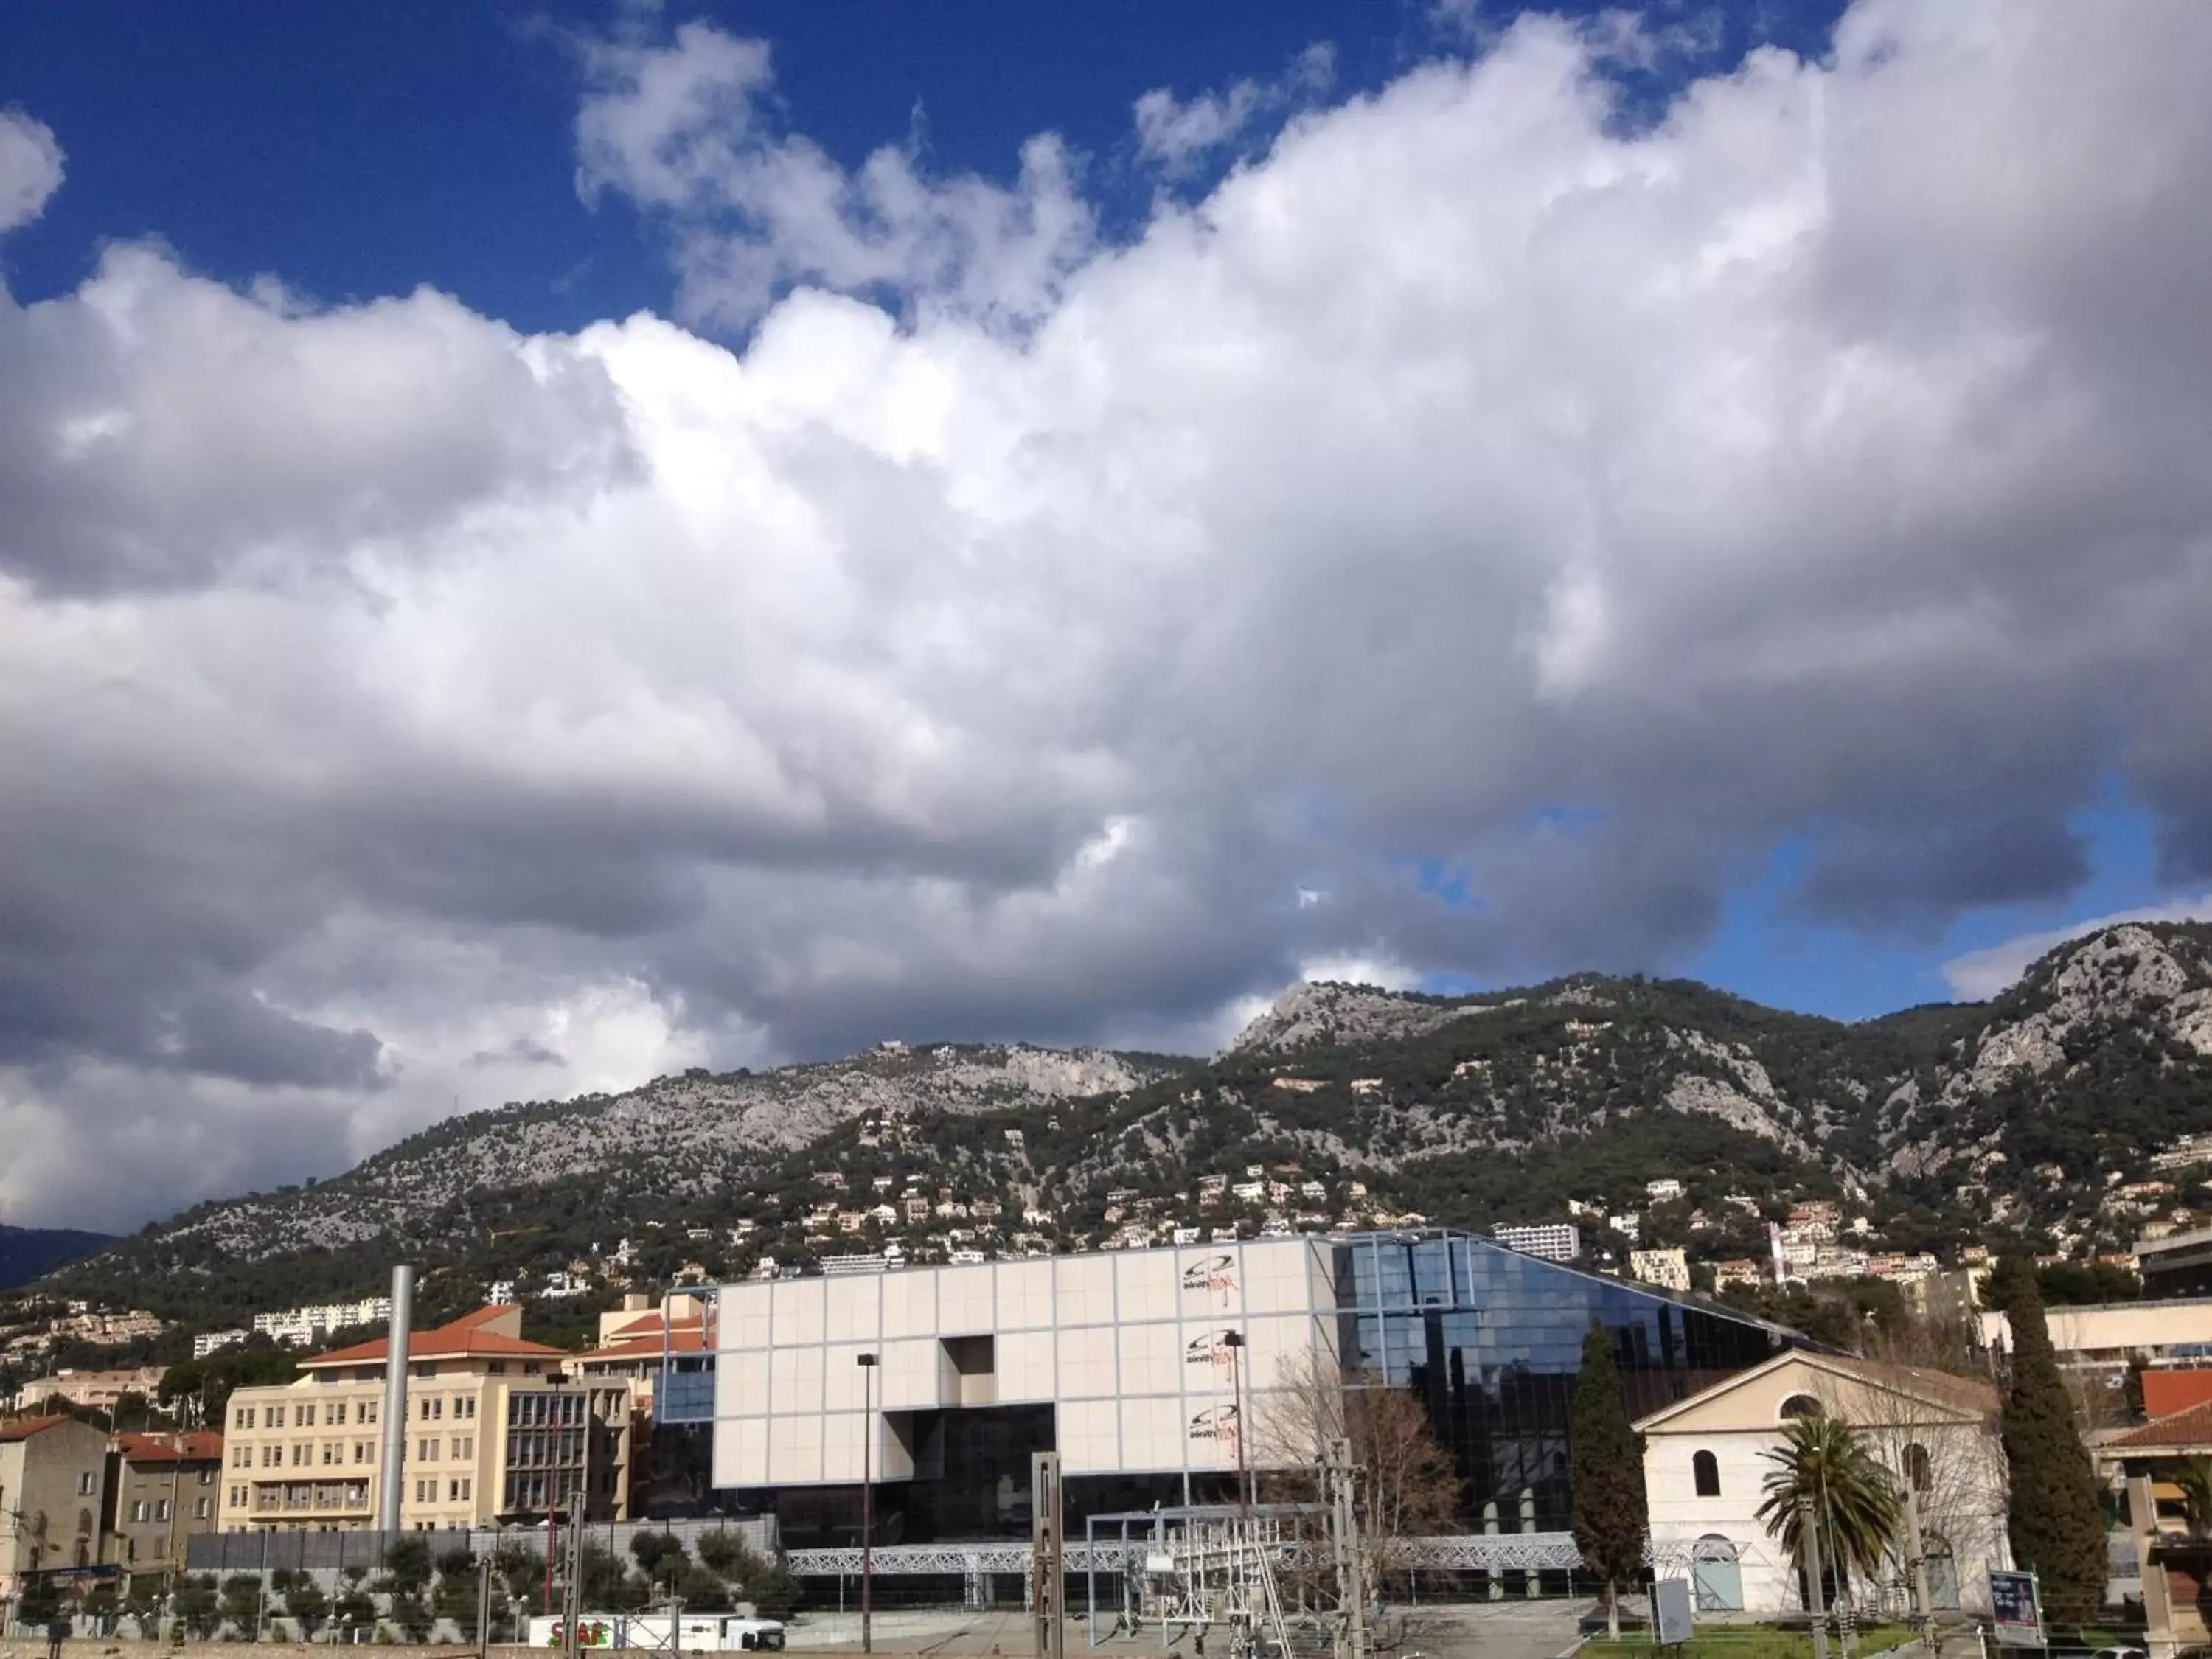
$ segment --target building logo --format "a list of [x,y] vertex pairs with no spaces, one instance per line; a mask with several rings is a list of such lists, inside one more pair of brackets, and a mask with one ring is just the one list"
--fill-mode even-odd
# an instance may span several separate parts
[[1223,1252],[1189,1262],[1183,1269],[1182,1285],[1185,1291],[1228,1291],[1235,1290],[1235,1257]]
[[1203,1334],[1191,1340],[1186,1346],[1186,1365],[1201,1366],[1226,1370],[1235,1364],[1236,1350],[1229,1340],[1234,1334],[1226,1328]]
[[1188,1438],[1193,1441],[1214,1443],[1225,1447],[1233,1447],[1238,1443],[1241,1434],[1241,1415],[1238,1407],[1232,1403],[1205,1407],[1190,1417],[1188,1426]]

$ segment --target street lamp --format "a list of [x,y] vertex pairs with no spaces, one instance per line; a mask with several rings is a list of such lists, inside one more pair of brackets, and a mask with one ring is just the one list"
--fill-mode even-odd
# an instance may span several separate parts
[[1247,1425],[1244,1415],[1242,1371],[1242,1354],[1248,1344],[1241,1331],[1231,1330],[1224,1334],[1223,1346],[1231,1352],[1236,1442],[1237,1456],[1239,1502],[1249,1516],[1250,1492],[1246,1448]]
[[861,1588],[860,1591],[861,1651],[872,1653],[872,1456],[873,1433],[872,1395],[872,1375],[878,1362],[878,1355],[872,1351],[856,1355],[856,1364],[862,1370],[864,1401],[863,1423],[863,1478],[861,1538]]

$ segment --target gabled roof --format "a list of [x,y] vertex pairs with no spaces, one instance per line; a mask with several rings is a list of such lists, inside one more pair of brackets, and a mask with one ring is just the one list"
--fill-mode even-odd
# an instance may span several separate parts
[[78,1420],[64,1414],[47,1414],[18,1419],[0,1423],[0,1443],[22,1442],[48,1430]]
[[[514,1358],[566,1359],[567,1352],[487,1328],[495,1322],[505,1322],[518,1316],[511,1305],[489,1305],[439,1328],[410,1333],[407,1354],[410,1363],[443,1358]],[[380,1338],[301,1360],[301,1370],[380,1363],[387,1358],[388,1339]]]
[[1639,1433],[1662,1428],[1787,1366],[1798,1365],[1910,1400],[1961,1418],[1982,1417],[2002,1409],[2002,1397],[1994,1384],[1936,1370],[1867,1360],[1856,1357],[1802,1349],[1787,1351],[1638,1420],[1633,1426]]
[[2154,1420],[2146,1425],[2115,1435],[2105,1441],[2103,1449],[2142,1452],[2173,1450],[2196,1455],[2212,1449],[2212,1401],[2205,1401]]
[[115,1435],[114,1448],[126,1461],[139,1466],[173,1462],[220,1462],[223,1453],[223,1437],[217,1432],[196,1431],[179,1433],[133,1432]]

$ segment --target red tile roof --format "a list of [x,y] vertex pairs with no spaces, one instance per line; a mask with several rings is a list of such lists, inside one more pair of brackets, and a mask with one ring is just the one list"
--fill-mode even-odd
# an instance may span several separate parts
[[[665,1350],[658,1318],[646,1329],[639,1332],[635,1326],[626,1327],[612,1334],[613,1340],[576,1357],[587,1361],[658,1358]],[[672,1353],[695,1353],[710,1351],[699,1322],[677,1322],[669,1334],[665,1351]]]
[[64,1414],[48,1414],[18,1419],[0,1423],[0,1443],[12,1443],[24,1441],[40,1432],[76,1419]]
[[2200,1451],[2212,1449],[2212,1401],[2207,1401],[2155,1419],[2146,1425],[2116,1436],[2105,1443],[2107,1449],[2159,1449],[2188,1447]]
[[[481,1328],[490,1321],[511,1316],[511,1307],[486,1306],[441,1327],[410,1333],[407,1353],[410,1363],[441,1358],[514,1358],[564,1359],[568,1355],[562,1350]],[[387,1340],[382,1338],[301,1360],[302,1370],[383,1362],[387,1356]]]
[[221,1462],[223,1451],[223,1436],[214,1431],[189,1431],[182,1433],[130,1432],[114,1436],[115,1449],[128,1461],[138,1466],[172,1462]]

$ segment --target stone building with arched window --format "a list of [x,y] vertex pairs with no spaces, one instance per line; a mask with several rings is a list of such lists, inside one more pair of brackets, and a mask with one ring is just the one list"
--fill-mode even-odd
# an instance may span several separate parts
[[[1803,1585],[1779,1542],[1758,1517],[1766,1478],[1791,1420],[1815,1414],[1838,1415],[1852,1425],[1901,1488],[1912,1493],[1929,1599],[1936,1610],[1986,1608],[1988,1570],[2008,1566],[1998,1391],[1986,1381],[1795,1349],[1641,1419],[1654,1564],[1661,1577],[1687,1577],[1700,1616],[1775,1616],[1803,1607]],[[1874,1582],[1847,1584],[1863,1613],[1904,1614],[1913,1611],[1912,1549],[1902,1538]]]

